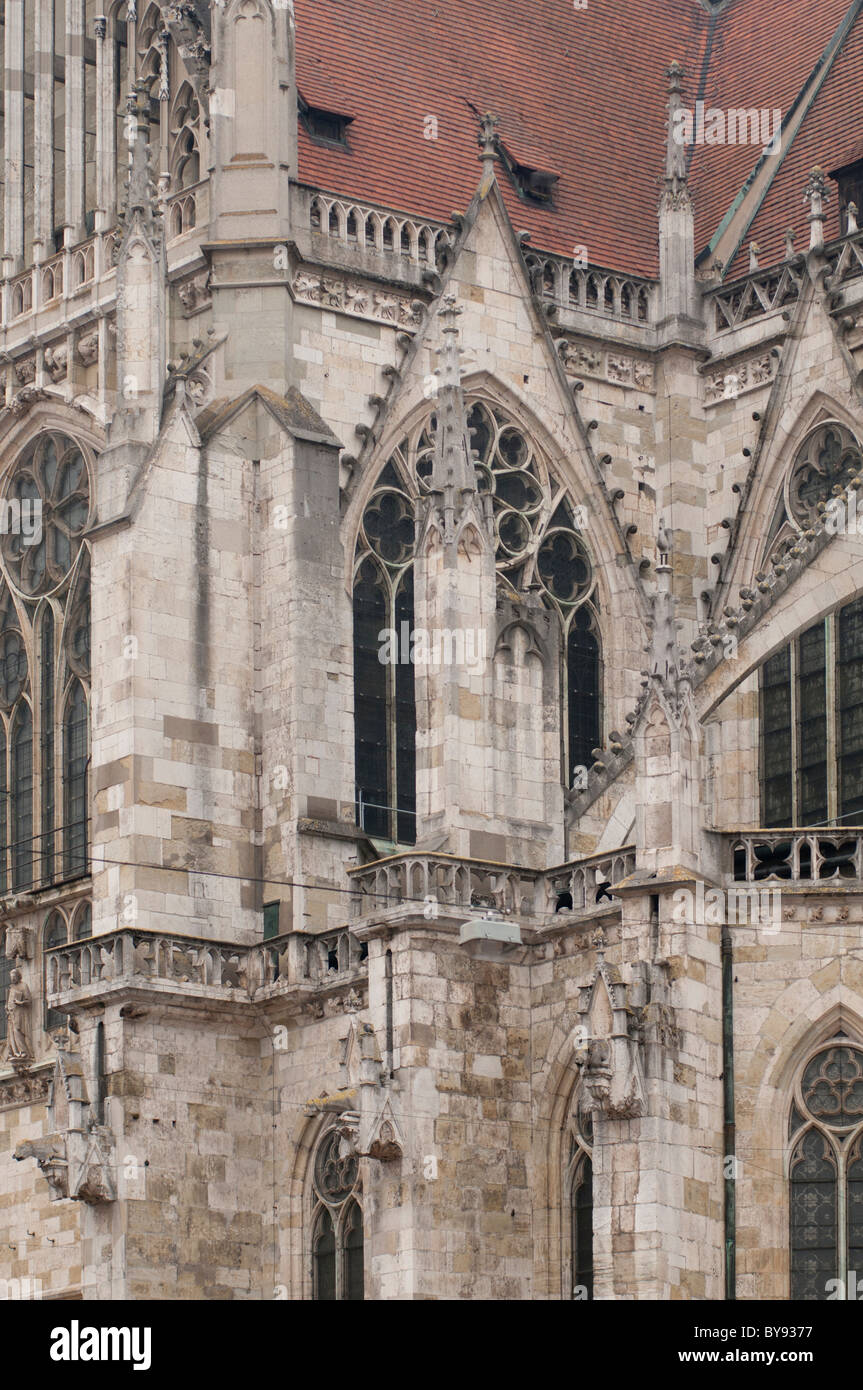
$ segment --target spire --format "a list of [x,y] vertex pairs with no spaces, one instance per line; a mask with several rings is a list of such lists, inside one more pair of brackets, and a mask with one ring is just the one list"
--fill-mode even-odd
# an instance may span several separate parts
[[497,117],[487,111],[481,118],[478,136],[478,142],[480,153],[478,157],[482,164],[482,174],[479,193],[481,198],[485,198],[496,179],[495,164],[500,157],[497,151],[497,138],[496,129],[498,122]]
[[162,209],[159,203],[150,162],[149,125],[149,94],[146,82],[138,81],[126,101],[125,127],[129,150],[129,165],[122,204],[118,212],[118,223],[122,233],[115,245],[115,255],[119,248],[124,234],[136,221],[146,232],[157,245],[162,232]]
[[443,341],[439,353],[437,404],[437,426],[430,484],[432,491],[442,493],[452,488],[462,494],[476,492],[476,478],[469,438],[461,380],[457,318],[463,311],[456,303],[455,294],[444,295],[440,313]]

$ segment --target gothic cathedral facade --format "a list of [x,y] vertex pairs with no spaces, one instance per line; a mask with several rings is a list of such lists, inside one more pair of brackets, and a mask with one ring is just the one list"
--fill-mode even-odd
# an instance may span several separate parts
[[5,0],[0,384],[0,1281],[47,1299],[411,1300],[827,1299],[863,1272],[863,238],[863,151],[851,125],[863,88],[862,0],[667,0],[551,1],[541,12],[503,0],[403,7],[374,0]]

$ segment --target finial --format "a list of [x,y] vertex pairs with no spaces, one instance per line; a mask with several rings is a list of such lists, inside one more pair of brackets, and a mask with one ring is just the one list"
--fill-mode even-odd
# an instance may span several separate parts
[[479,159],[483,162],[487,160],[493,161],[498,159],[496,129],[499,119],[490,112],[486,112],[481,118],[478,139],[480,151]]
[[810,225],[810,249],[816,249],[822,247],[824,243],[823,229],[824,215],[824,207],[829,197],[823,170],[817,165],[810,173],[803,201],[809,202],[811,208],[808,218]]
[[850,234],[858,231],[858,224],[857,219],[858,209],[856,203],[851,201],[847,204],[846,211],[846,234]]
[[459,341],[457,319],[463,311],[452,292],[444,296],[439,312],[443,342],[439,351],[440,363],[436,400],[438,417],[430,484],[432,490],[440,492],[452,487],[460,491],[475,491],[476,477],[471,453],[461,380]]
[[794,228],[787,228],[785,235],[785,251],[786,259],[792,259],[795,253],[794,246],[796,235]]
[[749,250],[749,271],[757,270],[759,266],[759,254],[760,248],[756,242],[751,242]]
[[686,182],[686,167],[685,150],[686,124],[677,117],[682,108],[682,84],[684,69],[678,61],[674,59],[665,71],[668,78],[668,112],[667,135],[666,181],[676,186]]

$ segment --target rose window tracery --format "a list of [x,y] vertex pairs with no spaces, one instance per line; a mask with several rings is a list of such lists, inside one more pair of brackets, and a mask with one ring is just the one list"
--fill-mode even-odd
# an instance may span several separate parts
[[31,597],[54,591],[64,583],[77,557],[89,515],[89,481],[86,463],[80,448],[72,441],[52,432],[39,437],[27,451],[12,474],[5,490],[6,515],[20,517],[20,523],[3,535],[2,554],[9,577],[22,594]]
[[805,529],[819,523],[818,505],[848,486],[863,468],[863,457],[859,443],[845,426],[834,420],[818,426],[804,441],[786,481],[785,496],[785,509],[796,525]]
[[89,553],[84,538],[91,510],[90,468],[83,448],[67,436],[51,430],[32,440],[9,470],[2,485],[7,529],[0,543],[0,786],[0,891],[45,887],[87,872],[88,814],[90,617]]

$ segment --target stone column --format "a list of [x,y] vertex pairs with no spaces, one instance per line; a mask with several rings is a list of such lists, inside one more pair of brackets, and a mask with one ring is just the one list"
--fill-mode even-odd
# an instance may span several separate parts
[[48,258],[54,250],[52,239],[54,223],[53,193],[54,189],[54,13],[53,0],[37,0],[35,11],[34,52],[35,103],[34,108],[34,258],[38,260]]
[[83,43],[84,39],[84,0],[66,0],[65,113],[65,220],[67,224],[67,241],[73,245],[84,237],[85,152],[85,69]]
[[5,132],[4,169],[5,193],[4,220],[4,268],[7,274],[17,272],[23,265],[24,232],[24,0],[8,0],[5,11],[5,45],[4,66]]
[[96,136],[96,197],[97,211],[96,230],[106,231],[115,221],[116,193],[116,122],[114,96],[116,80],[116,53],[114,35],[115,19],[98,15],[94,21],[96,44],[96,81],[97,103]]

